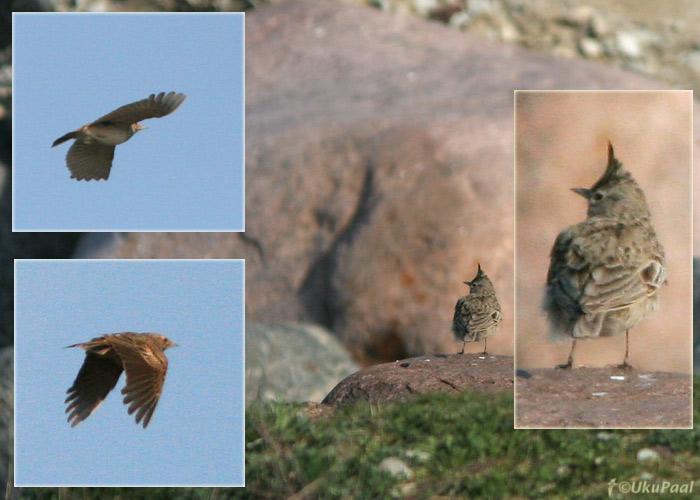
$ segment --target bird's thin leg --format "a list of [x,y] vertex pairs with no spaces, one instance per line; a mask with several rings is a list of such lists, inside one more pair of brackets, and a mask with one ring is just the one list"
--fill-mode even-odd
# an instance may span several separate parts
[[622,364],[618,365],[618,368],[621,369],[627,370],[631,370],[634,368],[628,363],[629,357],[629,332],[630,331],[626,330],[626,347],[624,360]]
[[466,343],[466,341],[464,341],[462,349],[458,354],[463,354],[464,352],[465,347]]
[[573,341],[571,350],[566,364],[561,364],[556,367],[558,369],[571,369],[573,365],[573,355],[576,344],[576,339],[573,340]]
[[480,354],[484,355],[488,355],[487,348],[487,339],[484,339],[484,351]]

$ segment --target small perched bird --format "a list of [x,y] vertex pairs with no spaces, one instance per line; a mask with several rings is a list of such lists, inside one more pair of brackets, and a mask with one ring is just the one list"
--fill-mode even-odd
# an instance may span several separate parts
[[143,429],[148,426],[161,394],[168,366],[168,361],[164,354],[164,350],[177,345],[161,334],[128,332],[124,333],[102,335],[84,343],[75,344],[67,347],[80,347],[86,351],[85,360],[73,384],[68,390],[67,405],[68,421],[74,427],[91,415],[100,405],[108,394],[115,386],[122,372],[126,370],[126,385],[121,392],[124,396],[123,404],[130,404],[128,411],[130,415],[136,411],[136,423],[143,421]]
[[568,228],[559,234],[552,249],[543,307],[549,320],[553,337],[570,336],[574,341],[567,362],[557,368],[571,369],[577,339],[612,336],[624,331],[626,335],[626,348],[624,360],[620,368],[629,369],[629,330],[658,308],[657,291],[666,281],[664,250],[657,238],[643,191],[614,155],[613,146],[609,143],[606,169],[602,176],[590,189],[574,188],[574,192],[584,197],[588,203],[588,213],[585,221]]
[[459,354],[463,354],[466,342],[484,341],[484,350],[482,354],[486,354],[487,340],[497,329],[502,318],[501,311],[492,282],[491,282],[478,264],[478,272],[472,281],[463,282],[470,287],[470,294],[459,299],[456,305],[452,326],[452,330],[457,341],[463,341],[463,347]]
[[159,118],[170,114],[176,110],[186,98],[184,94],[172,92],[166,94],[162,92],[157,95],[151,94],[148,98],[121,107],[96,120],[68,133],[54,141],[52,148],[71,139],[76,139],[66,155],[66,162],[72,178],[79,180],[108,179],[114,155],[115,146],[125,142],[137,132],[147,128],[139,124],[139,121],[151,118]]

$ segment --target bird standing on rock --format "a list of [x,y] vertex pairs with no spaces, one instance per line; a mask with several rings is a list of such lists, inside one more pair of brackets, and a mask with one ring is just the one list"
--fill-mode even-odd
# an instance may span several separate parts
[[66,155],[66,162],[72,178],[79,180],[108,179],[114,155],[115,146],[124,143],[137,132],[147,128],[139,124],[139,121],[151,118],[159,118],[172,113],[179,107],[186,98],[184,94],[172,92],[166,94],[162,92],[157,95],[151,94],[148,98],[123,106],[76,130],[68,133],[54,141],[52,148],[71,139],[76,139]]
[[488,338],[495,333],[502,318],[501,311],[492,282],[491,282],[478,264],[478,272],[472,281],[463,282],[470,287],[470,294],[459,299],[456,305],[452,326],[452,330],[457,341],[463,341],[463,347],[459,354],[463,354],[466,342],[484,341],[484,350],[482,354],[488,354],[486,351]]
[[552,247],[544,304],[554,337],[571,337],[573,341],[567,363],[557,367],[565,369],[571,368],[577,339],[612,336],[622,332],[626,334],[625,358],[619,368],[629,369],[629,330],[658,308],[658,290],[666,281],[666,275],[664,250],[657,238],[643,191],[614,155],[613,146],[608,142],[608,156],[606,169],[601,177],[590,189],[574,188],[574,192],[584,197],[588,203],[587,220],[561,231]]

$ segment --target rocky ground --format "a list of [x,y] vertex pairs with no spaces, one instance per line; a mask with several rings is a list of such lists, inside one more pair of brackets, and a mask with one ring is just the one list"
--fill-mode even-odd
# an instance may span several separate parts
[[516,428],[522,428],[688,428],[692,427],[692,380],[690,376],[677,373],[626,371],[611,367],[599,368],[581,368],[572,370],[542,369],[519,371],[516,398]]
[[402,401],[424,394],[439,392],[457,394],[465,391],[476,392],[511,392],[513,388],[513,358],[509,356],[500,356],[485,354],[438,354],[400,360],[394,362],[374,365],[357,372],[345,378],[325,397],[322,403],[336,408],[358,403],[382,404],[391,401]]

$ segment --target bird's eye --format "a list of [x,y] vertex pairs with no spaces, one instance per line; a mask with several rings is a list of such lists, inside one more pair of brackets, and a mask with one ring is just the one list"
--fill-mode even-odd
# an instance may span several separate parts
[[599,192],[596,192],[592,194],[590,199],[594,202],[598,202],[602,200],[604,198],[604,194],[603,194]]

